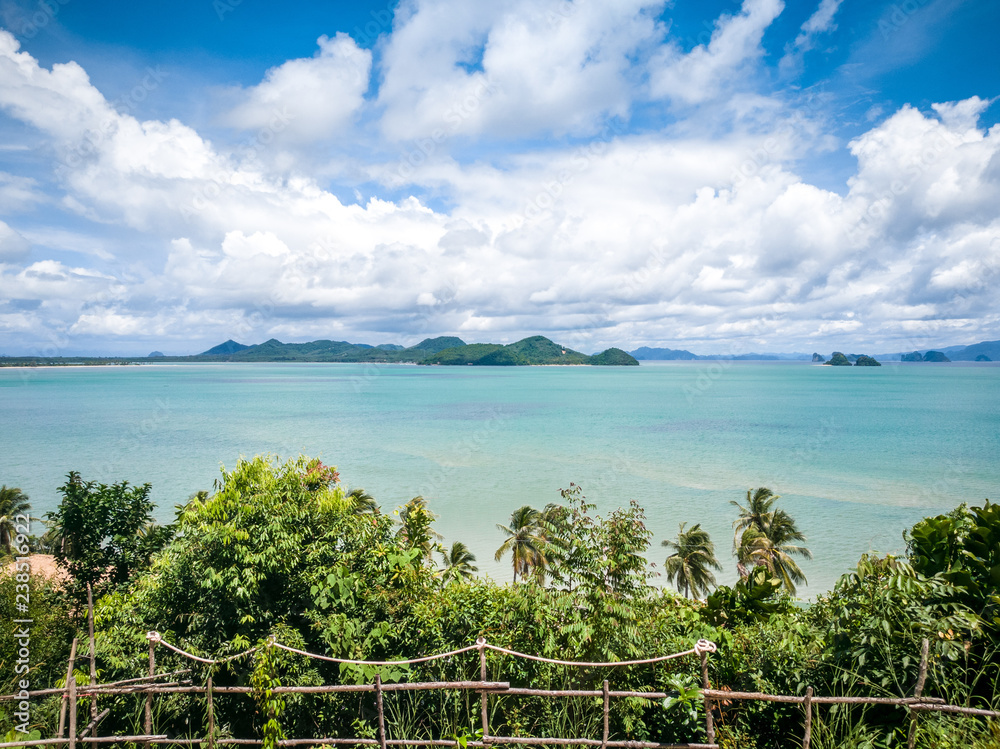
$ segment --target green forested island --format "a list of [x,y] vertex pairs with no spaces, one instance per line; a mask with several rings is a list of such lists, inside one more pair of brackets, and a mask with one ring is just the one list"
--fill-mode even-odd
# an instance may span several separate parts
[[533,336],[508,345],[483,343],[467,344],[458,337],[429,338],[409,348],[393,345],[372,346],[323,340],[300,344],[285,344],[273,339],[259,345],[246,347],[230,341],[187,360],[250,361],[369,362],[391,362],[436,365],[528,366],[537,365],[639,365],[635,359],[619,349],[610,349],[596,356],[590,356],[561,346],[542,336]]
[[860,366],[877,367],[882,365],[874,358],[867,355],[845,354],[835,351],[832,355],[829,361],[821,362],[825,365],[836,366]]

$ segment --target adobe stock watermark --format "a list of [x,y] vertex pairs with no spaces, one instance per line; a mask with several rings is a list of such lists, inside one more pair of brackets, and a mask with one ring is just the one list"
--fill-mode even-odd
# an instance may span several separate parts
[[[606,297],[614,302],[612,309],[619,309],[623,305],[632,305],[641,302],[641,296],[644,290],[652,288],[658,276],[672,259],[666,245],[655,245],[642,266],[622,276],[615,286],[612,294]],[[594,312],[586,315],[580,325],[561,334],[563,339],[573,347],[582,346],[590,341],[594,332],[613,327],[615,324],[611,314]]]
[[900,178],[892,181],[888,189],[883,191],[869,202],[859,221],[848,230],[848,239],[855,243],[860,240],[863,229],[869,227],[874,220],[882,218],[899,197],[908,192],[922,175],[935,164],[946,150],[953,148],[961,142],[959,138],[945,129],[938,133],[933,142],[922,150],[915,160],[906,166],[905,179]]
[[462,440],[456,447],[450,463],[446,465],[440,465],[434,473],[420,486],[416,496],[434,497],[440,487],[450,482],[450,478],[457,469],[456,461],[466,460],[483,451],[490,442],[510,419],[512,415],[494,404],[479,426],[473,433]]
[[621,121],[613,120],[608,122],[598,135],[585,145],[581,146],[574,151],[571,160],[571,168],[563,168],[552,180],[544,182],[541,189],[528,200],[522,212],[522,221],[535,221],[549,213],[561,198],[566,189],[581,174],[588,169],[595,158],[605,155],[612,140],[626,131]]
[[396,171],[399,178],[404,181],[410,179],[418,168],[424,165],[435,154],[442,144],[457,134],[463,122],[473,116],[487,99],[494,95],[500,90],[497,84],[487,77],[479,82],[477,86],[463,98],[451,106],[443,115],[444,126],[435,128],[428,137],[415,140],[410,151],[400,158]]
[[750,149],[741,163],[731,174],[730,181],[733,186],[737,187],[747,180],[757,175],[764,166],[772,162],[778,154],[794,136],[800,127],[807,124],[811,115],[820,111],[823,99],[823,90],[811,92],[806,101],[805,105],[796,107],[792,115],[778,132],[764,139],[757,147]]
[[[710,390],[714,385],[727,371],[733,367],[733,363],[740,356],[746,353],[744,341],[737,340],[730,344],[726,353],[712,360],[710,364],[699,367],[693,383],[687,383],[682,387],[687,403],[692,406],[696,399]],[[758,335],[763,327],[763,323],[759,323],[756,331],[747,335]]]
[[[64,334],[47,328],[44,335],[48,340],[47,345],[31,348],[28,358],[49,359],[61,356],[69,344],[69,338]],[[19,367],[18,379],[21,385],[27,385],[38,376],[35,367]]]
[[[79,167],[89,157],[98,153],[99,147],[118,131],[119,123],[117,117],[109,117],[95,130],[88,131],[84,137],[83,141],[73,148],[62,160],[65,165],[71,168]],[[121,114],[131,114],[138,104],[146,100],[169,75],[159,67],[146,67],[145,75],[124,95],[110,102],[113,108]]]
[[33,39],[40,31],[48,26],[58,15],[62,6],[66,5],[72,0],[39,0],[38,4],[39,10],[33,13],[30,17],[22,26],[19,34],[26,39]]
[[147,417],[134,423],[120,435],[114,448],[107,452],[106,459],[98,468],[97,474],[99,480],[116,482],[131,461],[127,459],[131,452],[142,449],[153,434],[157,433],[170,418],[172,406],[168,399],[158,397],[154,401],[152,410]]
[[905,0],[901,3],[891,5],[889,11],[879,21],[877,27],[883,39],[888,40],[892,35],[906,24],[912,16],[920,10],[935,1],[933,0]]
[[[295,118],[286,108],[280,109],[272,109],[270,119],[267,125],[261,128],[250,138],[237,147],[237,151],[246,161],[253,162],[259,158],[259,154],[273,143],[277,135],[285,130]],[[180,207],[180,214],[184,219],[189,221],[195,218],[215,201],[225,191],[233,188],[231,173],[221,172],[210,176],[208,182],[196,190],[189,204]]]
[[33,619],[28,618],[30,602],[30,563],[28,539],[30,534],[30,515],[17,515],[13,518],[15,536],[13,549],[19,556],[15,557],[15,608],[18,614],[24,616],[13,620],[14,630],[13,634],[15,647],[14,673],[18,689],[16,707],[13,713],[16,732],[28,734],[31,721],[30,680],[28,676],[31,664],[30,651],[30,629]]

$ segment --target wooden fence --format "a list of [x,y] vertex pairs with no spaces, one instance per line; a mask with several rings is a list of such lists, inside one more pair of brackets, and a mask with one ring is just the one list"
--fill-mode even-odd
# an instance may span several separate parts
[[[289,647],[272,640],[268,646],[329,662],[392,667],[432,661],[478,650],[480,665],[480,680],[383,684],[377,672],[373,683],[273,687],[269,691],[274,694],[375,693],[378,738],[344,737],[277,739],[277,746],[371,745],[386,749],[390,746],[458,746],[481,747],[505,745],[558,746],[582,746],[621,749],[719,749],[715,741],[714,714],[715,704],[746,700],[802,704],[804,711],[803,749],[810,748],[814,704],[863,704],[900,706],[912,712],[908,745],[914,747],[917,713],[930,711],[1000,718],[1000,712],[944,704],[944,700],[922,696],[928,665],[928,641],[923,643],[918,681],[912,697],[898,698],[819,696],[809,687],[804,696],[727,691],[711,688],[708,675],[708,656],[716,650],[714,643],[700,639],[691,650],[643,660],[619,662],[584,662],[564,661],[525,654],[492,645],[480,638],[475,644],[446,653],[400,661],[357,661],[320,655]],[[93,633],[90,629],[91,685],[78,686],[73,675],[77,644],[74,639],[64,688],[31,691],[28,698],[63,694],[58,732],[55,738],[1,743],[0,748],[55,745],[76,749],[78,744],[142,743],[147,748],[161,744],[223,746],[261,746],[263,739],[217,737],[213,695],[252,695],[260,692],[248,686],[215,686],[210,674],[202,686],[184,680],[190,669],[156,674],[155,648],[160,644],[191,660],[211,665],[250,655],[260,647],[220,660],[197,657],[167,642],[156,632],[149,633],[149,676],[96,685]],[[487,681],[487,655],[489,651],[551,664],[591,668],[652,664],[672,659],[693,656],[700,658],[707,743],[664,744],[655,742],[611,739],[609,728],[611,698],[665,699],[668,693],[612,690],[607,679],[600,690],[553,690],[513,687],[506,681]],[[480,695],[482,739],[462,741],[446,739],[387,739],[383,698],[384,693],[429,690],[471,691]],[[603,711],[603,738],[519,737],[490,735],[488,705],[490,695],[514,695],[559,698],[584,697],[602,698]],[[172,693],[205,694],[207,711],[207,735],[202,739],[185,739],[152,733],[153,696]],[[102,695],[140,694],[146,696],[143,735],[97,736],[97,727],[110,711],[98,712],[98,698]],[[77,700],[90,697],[90,720],[81,730],[77,713]],[[0,701],[24,699],[23,695],[4,695]]]

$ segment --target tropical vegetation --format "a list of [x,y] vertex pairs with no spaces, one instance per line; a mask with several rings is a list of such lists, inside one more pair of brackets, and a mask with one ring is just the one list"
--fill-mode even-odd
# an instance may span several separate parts
[[[477,576],[474,557],[460,541],[444,547],[427,500],[419,496],[389,512],[362,490],[346,490],[334,468],[304,457],[284,462],[258,456],[223,471],[214,492],[200,492],[181,504],[170,526],[153,526],[147,486],[98,484],[71,472],[49,522],[68,584],[28,575],[33,619],[31,689],[60,686],[73,637],[86,642],[86,608],[75,594],[88,582],[95,591],[96,665],[100,682],[134,678],[148,669],[148,631],[199,657],[227,657],[257,646],[255,653],[208,668],[161,647],[156,650],[158,672],[192,667],[192,682],[251,687],[251,696],[217,695],[215,703],[216,738],[245,738],[376,737],[375,698],[371,693],[274,695],[273,686],[371,683],[378,672],[383,682],[479,679],[479,655],[473,652],[430,663],[381,667],[314,660],[271,646],[272,638],[294,648],[343,659],[388,661],[467,647],[480,636],[503,648],[568,661],[624,661],[684,651],[702,637],[719,646],[709,660],[709,678],[716,688],[785,694],[908,697],[917,681],[923,640],[931,643],[924,695],[956,704],[996,709],[1000,654],[1000,507],[989,502],[923,520],[908,531],[905,557],[865,555],[829,592],[806,605],[791,598],[806,552],[798,525],[769,488],[751,489],[734,509],[733,563],[741,570],[732,585],[715,585],[716,546],[700,524],[681,523],[661,570],[675,590],[656,584],[661,569],[648,562],[652,538],[641,506],[634,502],[600,515],[574,483],[541,509],[521,506],[498,529],[498,559],[510,559],[515,585]],[[608,725],[612,738],[676,743],[706,740],[698,658],[676,659],[652,665],[578,669],[490,653],[487,677],[521,687],[601,691],[604,678],[617,690],[666,692],[667,700],[612,699]],[[479,724],[479,701],[467,692],[386,692],[388,737],[469,742]],[[558,700],[497,694],[488,701],[493,735],[601,737],[600,698]],[[716,740],[724,747],[773,748],[799,745],[804,715],[798,705],[730,700],[715,707]],[[817,707],[813,722],[813,746],[894,747],[906,744],[913,714],[901,707]],[[914,737],[916,747],[997,747],[1000,725],[983,718],[921,713]],[[205,736],[204,698],[196,694],[158,694],[153,731],[180,739]],[[98,729],[102,735],[142,733],[143,698],[124,693],[100,698],[110,713]],[[19,646],[7,628],[0,632],[0,690],[17,692],[12,667]],[[31,727],[48,737],[57,730],[59,694],[34,701]],[[22,616],[14,607],[17,569],[0,575],[0,611],[9,621]],[[0,702],[0,735],[13,730],[12,702]]]
[[11,556],[13,544],[18,534],[18,516],[29,517],[30,509],[29,497],[18,488],[1,485],[0,490],[0,556]]

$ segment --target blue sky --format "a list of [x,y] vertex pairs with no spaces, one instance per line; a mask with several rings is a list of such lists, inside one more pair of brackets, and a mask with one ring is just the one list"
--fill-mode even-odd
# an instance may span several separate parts
[[643,345],[681,347],[704,353],[759,351],[899,351],[1000,338],[1000,76],[996,43],[1000,5],[972,0],[664,2],[641,0],[501,0],[484,4],[446,0],[334,3],[204,0],[156,5],[116,2],[0,0],[0,354],[195,353],[228,338],[415,343],[428,335],[455,334],[469,341],[509,341],[538,332],[584,351]]

